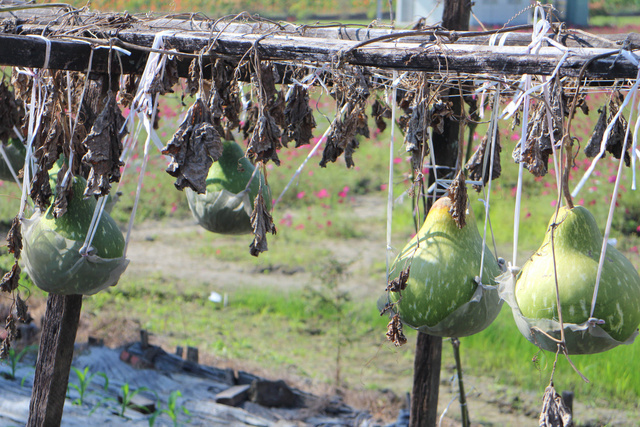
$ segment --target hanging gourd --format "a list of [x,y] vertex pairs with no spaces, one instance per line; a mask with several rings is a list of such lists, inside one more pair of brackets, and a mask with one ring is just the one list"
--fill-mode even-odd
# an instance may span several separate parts
[[[552,217],[541,246],[524,265],[516,278],[514,294],[516,304],[511,304],[518,327],[527,339],[541,348],[553,352],[557,351],[557,343],[545,334],[560,340],[560,328],[556,298],[556,276],[567,349],[569,354],[588,354],[602,352],[621,344],[630,344],[635,337],[640,320],[640,277],[630,261],[614,247],[607,243],[606,254],[597,293],[594,297],[594,292],[603,240],[594,217],[587,209],[581,206],[570,208],[564,206],[559,209],[557,219]],[[591,304],[595,296],[595,308],[591,317]]]
[[[9,144],[5,145],[0,141],[2,147],[13,170],[17,175],[19,170],[23,167],[25,156],[24,152],[25,152],[24,146],[22,146],[22,151],[19,147],[23,144],[17,141],[11,140]],[[0,152],[0,180],[13,181],[14,177],[4,157]]]
[[255,166],[245,157],[242,148],[236,143],[232,141],[223,141],[223,153],[218,160],[211,165],[206,181],[206,194],[200,194],[187,187],[185,190],[190,209],[198,223],[204,228],[211,232],[223,234],[246,234],[252,232],[250,217],[253,210],[253,203],[261,187],[267,210],[271,208],[271,195],[268,187],[261,172],[255,170]]
[[128,264],[128,260],[123,257],[125,242],[123,235],[115,222],[105,210],[96,227],[95,234],[89,248],[85,251],[81,250],[85,242],[96,205],[95,197],[83,198],[86,182],[83,178],[74,177],[66,212],[57,218],[53,217],[53,204],[43,213],[37,210],[31,218],[23,220],[24,242],[23,260],[25,264],[25,269],[36,286],[47,292],[66,295],[75,294],[90,295],[117,283]]
[[427,334],[446,337],[461,337],[474,334],[486,328],[498,315],[502,305],[493,279],[500,274],[499,263],[485,245],[482,278],[478,278],[483,250],[483,243],[470,207],[467,207],[466,225],[459,229],[451,213],[452,203],[449,197],[445,196],[434,203],[417,235],[411,239],[394,261],[390,278],[392,282],[408,272],[404,289],[390,290],[389,298],[393,310],[398,314],[403,323]]

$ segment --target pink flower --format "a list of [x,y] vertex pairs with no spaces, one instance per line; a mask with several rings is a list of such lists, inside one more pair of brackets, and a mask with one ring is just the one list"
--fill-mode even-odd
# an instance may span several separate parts
[[332,221],[328,220],[326,223],[327,227],[333,226],[332,225]]
[[511,190],[511,197],[515,197],[517,192],[517,187],[513,187]]
[[511,140],[514,141],[518,141],[521,137],[520,135],[516,133],[512,133],[511,136]]
[[292,225],[292,216],[291,214],[287,214],[279,221],[280,225],[283,225],[289,227]]
[[341,198],[345,198],[347,195],[350,189],[348,186],[345,186],[342,191],[338,193],[338,196]]
[[616,175],[612,175],[608,177],[608,182],[610,183],[614,183],[616,180]]
[[551,202],[551,206],[554,207],[557,205],[557,200],[552,200]]
[[172,202],[171,208],[171,212],[172,214],[176,212],[177,208],[177,206],[175,202],[173,204]]
[[582,198],[578,201],[578,205],[579,205],[583,206],[585,202],[584,198]]
[[299,224],[294,228],[297,230],[303,230],[305,228],[304,224]]
[[398,157],[396,158],[394,158],[393,162],[394,164],[398,164],[402,162],[402,158]]
[[301,199],[305,196],[305,192],[303,191],[299,192],[298,192],[296,197],[299,199]]
[[317,198],[321,199],[330,197],[329,196],[329,192],[325,189],[323,188],[315,194]]
[[531,213],[529,212],[527,212],[525,216],[525,219],[531,217]]
[[634,253],[638,253],[638,247],[636,246],[632,246],[634,247],[630,248],[630,251]]
[[640,225],[638,225],[636,229],[636,232],[640,233]]
[[380,190],[383,191],[387,190],[388,186],[387,184],[381,184],[380,186]]

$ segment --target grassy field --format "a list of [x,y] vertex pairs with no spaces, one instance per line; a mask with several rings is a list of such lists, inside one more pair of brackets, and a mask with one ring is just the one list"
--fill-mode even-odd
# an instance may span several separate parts
[[[222,241],[211,234],[178,236],[175,245],[182,244],[191,255],[203,258],[203,263],[228,262],[243,265],[248,271],[277,265],[292,268],[303,265],[317,280],[296,288],[279,291],[246,284],[219,284],[230,296],[230,306],[213,310],[206,298],[210,289],[207,283],[182,282],[159,273],[140,278],[125,276],[117,287],[86,299],[84,311],[94,335],[108,334],[108,322],[128,322],[147,329],[168,345],[198,345],[201,351],[216,357],[264,369],[282,370],[321,383],[370,390],[391,389],[400,394],[410,389],[415,333],[408,331],[409,344],[398,350],[384,340],[387,319],[379,316],[375,302],[384,289],[385,260],[380,258],[369,271],[346,271],[345,260],[330,258],[332,244],[360,244],[370,238],[383,248],[385,223],[377,218],[358,218],[352,214],[354,206],[361,197],[378,200],[374,209],[384,212],[386,208],[389,142],[389,130],[362,141],[354,157],[357,167],[348,170],[340,161],[323,169],[318,166],[319,157],[313,158],[273,213],[279,233],[270,239],[270,251],[257,258],[249,257],[247,237]],[[490,376],[501,383],[541,392],[548,382],[554,356],[539,352],[518,333],[507,306],[496,321],[483,332],[461,341],[466,372],[473,376]],[[562,357],[555,376],[557,389],[573,389],[580,400],[602,406],[636,409],[640,396],[640,357],[637,343],[598,355],[574,357],[577,368],[593,381],[590,385],[582,382]],[[135,224],[157,221],[161,224],[191,218],[184,195],[173,188],[172,178],[163,172],[166,160],[154,153],[144,179],[144,190]],[[490,214],[500,256],[510,259],[517,170],[510,157],[519,130],[501,126],[503,176],[495,182]],[[523,260],[539,245],[554,208],[557,190],[551,173],[542,179],[526,174],[519,247]],[[619,248],[639,266],[640,198],[630,188],[631,172],[627,170],[615,217],[613,233]],[[409,196],[401,197],[409,187],[409,164],[400,139],[396,140],[394,192],[399,199],[394,211],[392,247],[400,249],[415,231]],[[576,203],[589,207],[604,228],[617,163],[608,158],[602,161],[590,183],[577,198]],[[281,150],[282,167],[269,167],[267,178],[274,196],[278,196],[311,147]],[[113,215],[123,226],[130,214],[141,158],[138,152],[129,164],[121,184],[122,198]],[[161,127],[158,132],[164,141],[169,139],[185,109],[176,95],[160,102]],[[0,220],[6,226],[19,205],[15,183],[0,182]],[[329,96],[316,94],[318,127],[314,135],[322,135],[334,108]],[[595,120],[597,107],[587,116],[579,115],[574,122],[574,133],[585,145]],[[581,154],[572,173],[572,183],[579,179],[590,163]],[[469,194],[481,228],[484,220],[483,205],[475,192]],[[357,281],[380,281],[378,290],[354,291]],[[5,271],[11,263],[5,247],[0,247],[0,265]],[[443,370],[453,363],[450,346],[445,344]],[[593,108],[604,102],[604,95],[593,93],[588,100]],[[45,296],[36,289],[30,289],[32,301],[41,301]],[[483,135],[480,127],[475,142]]]

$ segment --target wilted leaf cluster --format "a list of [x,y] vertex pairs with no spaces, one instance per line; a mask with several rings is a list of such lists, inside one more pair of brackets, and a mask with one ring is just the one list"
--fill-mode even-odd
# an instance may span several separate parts
[[222,154],[223,146],[219,136],[212,122],[212,115],[204,101],[199,96],[187,112],[185,118],[167,145],[161,152],[172,157],[171,161],[166,170],[171,176],[177,178],[174,184],[177,189],[181,190],[188,186],[192,190],[202,194],[206,192],[206,179],[211,166]]

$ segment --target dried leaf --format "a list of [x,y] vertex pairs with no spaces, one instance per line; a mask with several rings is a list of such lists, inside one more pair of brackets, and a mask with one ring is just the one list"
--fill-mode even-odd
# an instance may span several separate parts
[[[421,171],[423,151],[423,147],[427,147],[426,142],[428,137],[426,129],[429,124],[426,115],[426,110],[425,103],[421,102],[411,109],[411,114],[405,124],[405,150],[411,154],[412,166],[413,170]],[[428,153],[426,149],[424,155]]]
[[154,78],[150,86],[149,91],[152,94],[162,94],[173,93],[173,87],[179,82],[179,77],[177,67],[177,59],[174,57],[170,57],[166,59],[164,73],[158,73]]
[[102,111],[95,121],[90,132],[82,143],[88,149],[82,160],[86,164],[91,166],[84,195],[86,197],[93,195],[98,196],[103,196],[109,193],[111,186],[110,182],[118,182],[120,178],[120,167],[124,165],[120,160],[123,148],[122,139],[126,133],[120,133],[120,129],[123,127],[125,120],[112,93],[109,92]]
[[357,135],[368,136],[367,116],[364,113],[364,105],[356,105],[352,109],[348,110],[342,118],[337,118],[334,122],[332,131],[328,137],[320,164],[321,167],[326,167],[327,162],[335,162],[340,155],[344,154],[346,166],[349,168],[356,166],[353,160],[353,155],[359,144],[357,139]]
[[4,360],[8,358],[9,354],[10,346],[11,348],[10,341],[6,338],[5,338],[0,345],[0,360]]
[[211,164],[221,156],[223,147],[221,140],[211,121],[211,113],[202,99],[198,98],[189,110],[184,120],[168,144],[163,148],[162,153],[173,158],[166,170],[170,175],[177,178],[174,184],[180,191],[188,186],[195,191],[202,194],[206,192],[206,180]]
[[297,148],[303,145],[308,145],[313,136],[312,131],[316,124],[312,110],[309,105],[309,99],[308,90],[300,85],[295,85],[292,90],[284,111],[286,130],[282,137],[282,143],[286,146],[288,141],[295,140]]
[[571,412],[566,406],[560,395],[556,391],[552,382],[546,389],[543,398],[543,404],[539,420],[539,427],[567,427],[573,425],[572,416]]
[[29,314],[27,305],[17,292],[16,297],[16,313],[18,318],[22,323],[29,324],[33,319]]
[[198,58],[195,58],[191,61],[188,72],[188,76],[186,80],[186,91],[189,95],[193,96],[197,93],[200,88],[200,64]]
[[135,75],[129,74],[124,76],[124,83],[120,86],[118,94],[119,99],[122,106],[126,108],[130,107],[134,99],[137,89],[137,84]]
[[464,172],[460,170],[450,186],[448,195],[452,202],[452,206],[450,210],[450,213],[458,228],[462,229],[466,224],[467,198],[467,192]]
[[16,99],[13,93],[10,91],[8,86],[3,79],[0,82],[0,141],[7,141],[11,138],[15,137],[14,127],[19,128],[24,117],[24,109],[21,101]]
[[[599,154],[606,127],[610,125],[619,110],[619,101],[615,95],[609,103],[610,114],[605,122],[604,116],[606,115],[606,106],[599,110],[601,113],[591,138],[584,150],[587,157],[594,157]],[[612,154],[617,160],[621,157],[628,125],[625,117],[621,114],[613,126],[606,144],[606,151]],[[624,154],[625,165],[629,168],[631,159],[627,150]],[[629,150],[632,144],[632,136],[630,132],[627,138],[627,145],[626,149]]]
[[34,202],[35,206],[42,212],[46,210],[50,204],[50,198],[52,195],[52,191],[50,186],[48,169],[39,169],[33,176],[31,184],[30,196]]
[[73,175],[71,173],[65,184],[64,182],[64,178],[69,168],[65,162],[58,172],[57,177],[56,192],[55,190],[56,197],[54,203],[54,208],[53,213],[55,218],[58,218],[62,216],[66,213],[68,205],[68,201],[73,195]]
[[22,240],[22,236],[21,229],[22,223],[18,215],[12,221],[10,229],[7,235],[6,239],[8,243],[7,245],[9,253],[13,253],[16,260],[20,258],[22,247],[23,249]]
[[400,293],[406,288],[408,279],[410,274],[410,265],[408,265],[406,269],[402,270],[397,278],[389,282],[387,287],[386,287],[385,291],[390,292],[396,292]]
[[[500,177],[501,173],[501,166],[500,159],[501,147],[499,139],[499,130],[496,134],[496,138],[493,157],[493,168],[490,169],[491,153],[487,148],[489,144],[488,142],[494,132],[490,129],[483,138],[479,147],[469,160],[465,166],[465,170],[469,171],[469,179],[473,181],[481,181],[486,185],[490,179],[494,180]],[[482,186],[474,185],[473,188],[478,192],[481,190]],[[486,168],[483,173],[485,163],[486,161]],[[489,175],[491,169],[491,178]]]
[[587,144],[584,149],[585,155],[590,158],[595,157],[600,151],[603,138],[607,125],[607,109],[606,105],[605,105],[598,109],[599,117],[597,121],[591,136]]
[[387,331],[386,336],[389,341],[393,342],[396,347],[406,344],[407,339],[403,333],[403,327],[402,323],[398,314],[395,314],[391,319],[387,326]]
[[10,342],[16,339],[17,337],[17,329],[15,319],[13,315],[9,314],[6,318],[5,323],[5,330],[7,331],[7,335],[6,339],[10,341]]
[[375,121],[377,127],[380,132],[383,132],[386,128],[387,125],[385,119],[391,119],[392,115],[391,110],[388,105],[381,103],[377,98],[372,105],[371,110],[371,114]]
[[21,270],[18,264],[18,260],[15,261],[10,271],[5,274],[0,282],[0,291],[5,292],[13,292],[19,285],[19,281]]
[[259,254],[268,250],[267,239],[267,234],[270,233],[274,235],[277,233],[272,217],[266,208],[264,199],[261,190],[256,197],[254,203],[254,209],[250,218],[253,230],[254,239],[250,246],[250,252],[252,256],[258,256]]
[[271,159],[277,165],[281,165],[277,154],[277,150],[282,146],[280,141],[281,133],[274,119],[263,106],[259,112],[257,122],[248,144],[248,157],[256,162],[267,162]]
[[436,101],[438,102],[433,103],[429,112],[428,118],[429,124],[433,129],[437,133],[441,134],[444,132],[444,128],[445,120],[453,117],[452,102],[444,102],[441,100]]

